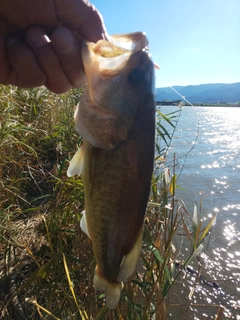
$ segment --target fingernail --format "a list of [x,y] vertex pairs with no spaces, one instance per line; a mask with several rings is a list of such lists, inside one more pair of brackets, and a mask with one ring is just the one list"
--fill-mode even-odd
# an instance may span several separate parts
[[38,27],[31,27],[27,30],[26,34],[26,38],[29,45],[35,48],[39,48],[46,44],[46,43],[50,42],[50,40],[46,34],[45,34],[44,30]]
[[67,53],[73,51],[77,44],[73,35],[71,31],[64,27],[58,27],[54,32],[51,37],[51,42],[52,40],[53,45],[57,50],[60,53]]
[[103,34],[102,32],[102,37],[103,39],[111,42],[111,38],[105,29]]

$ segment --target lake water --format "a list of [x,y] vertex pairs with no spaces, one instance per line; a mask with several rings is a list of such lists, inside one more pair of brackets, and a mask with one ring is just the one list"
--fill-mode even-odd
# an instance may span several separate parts
[[[222,292],[202,286],[196,290],[196,303],[208,306],[202,308],[194,307],[194,317],[186,313],[182,319],[214,319],[218,309],[208,305],[218,304],[226,307],[223,319],[240,319],[240,108],[228,107],[183,107],[181,115],[167,157],[170,167],[175,152],[177,160],[176,172],[179,176],[177,184],[185,189],[177,191],[176,196],[181,198],[187,206],[188,212],[192,214],[195,201],[199,204],[202,196],[202,204],[201,215],[203,220],[209,219],[214,211],[218,211],[217,223],[213,229],[208,247],[205,253],[205,260],[202,274],[207,280],[215,281],[221,287]],[[165,114],[178,109],[178,107],[161,106],[161,112]],[[175,300],[182,304],[181,293],[177,292]],[[180,315],[176,318],[173,311],[171,319],[180,319]],[[182,291],[183,295],[188,293]]]

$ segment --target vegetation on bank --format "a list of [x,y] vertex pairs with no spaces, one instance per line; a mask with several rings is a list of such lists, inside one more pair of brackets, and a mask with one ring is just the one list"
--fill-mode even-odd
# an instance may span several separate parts
[[[90,241],[80,229],[79,223],[84,205],[83,183],[81,178],[68,178],[66,174],[69,162],[82,140],[74,130],[73,115],[74,108],[82,93],[78,90],[71,90],[68,94],[54,95],[42,87],[28,90],[0,86],[0,93],[0,178],[0,311],[1,319],[117,319],[166,319],[169,310],[177,312],[177,308],[181,308],[181,313],[192,315],[194,303],[189,299],[185,305],[174,304],[171,299],[171,292],[180,278],[181,268],[187,267],[198,256],[200,273],[202,266],[200,254],[204,247],[204,242],[215,222],[215,216],[203,227],[196,205],[193,213],[189,214],[182,200],[174,198],[177,185],[177,177],[174,171],[174,164],[171,168],[164,166],[172,135],[165,129],[166,122],[174,129],[181,110],[165,115],[157,109],[156,148],[156,159],[151,192],[145,222],[143,246],[137,271],[124,287],[118,308],[112,311],[106,308],[103,294],[95,291],[92,284],[95,263]],[[210,306],[215,314],[223,314],[223,308],[219,306]],[[187,245],[189,250],[184,250]]]

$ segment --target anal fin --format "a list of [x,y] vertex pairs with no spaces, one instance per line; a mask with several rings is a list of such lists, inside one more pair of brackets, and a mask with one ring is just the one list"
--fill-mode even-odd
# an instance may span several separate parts
[[118,280],[119,282],[123,281],[123,282],[127,281],[134,272],[136,268],[139,258],[142,245],[143,229],[141,229],[139,233],[139,235],[132,249],[128,254],[123,257],[122,262],[120,266],[120,270],[118,276]]

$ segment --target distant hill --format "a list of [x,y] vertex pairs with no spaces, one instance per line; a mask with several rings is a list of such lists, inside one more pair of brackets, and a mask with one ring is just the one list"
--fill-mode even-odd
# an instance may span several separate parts
[[[199,85],[177,86],[172,87],[177,91],[189,101],[192,103],[236,103],[240,102],[240,82],[236,83],[230,84],[217,83],[219,84],[203,84]],[[164,88],[156,88],[156,100],[158,101],[171,100],[169,101],[180,100],[184,100],[168,86]]]

